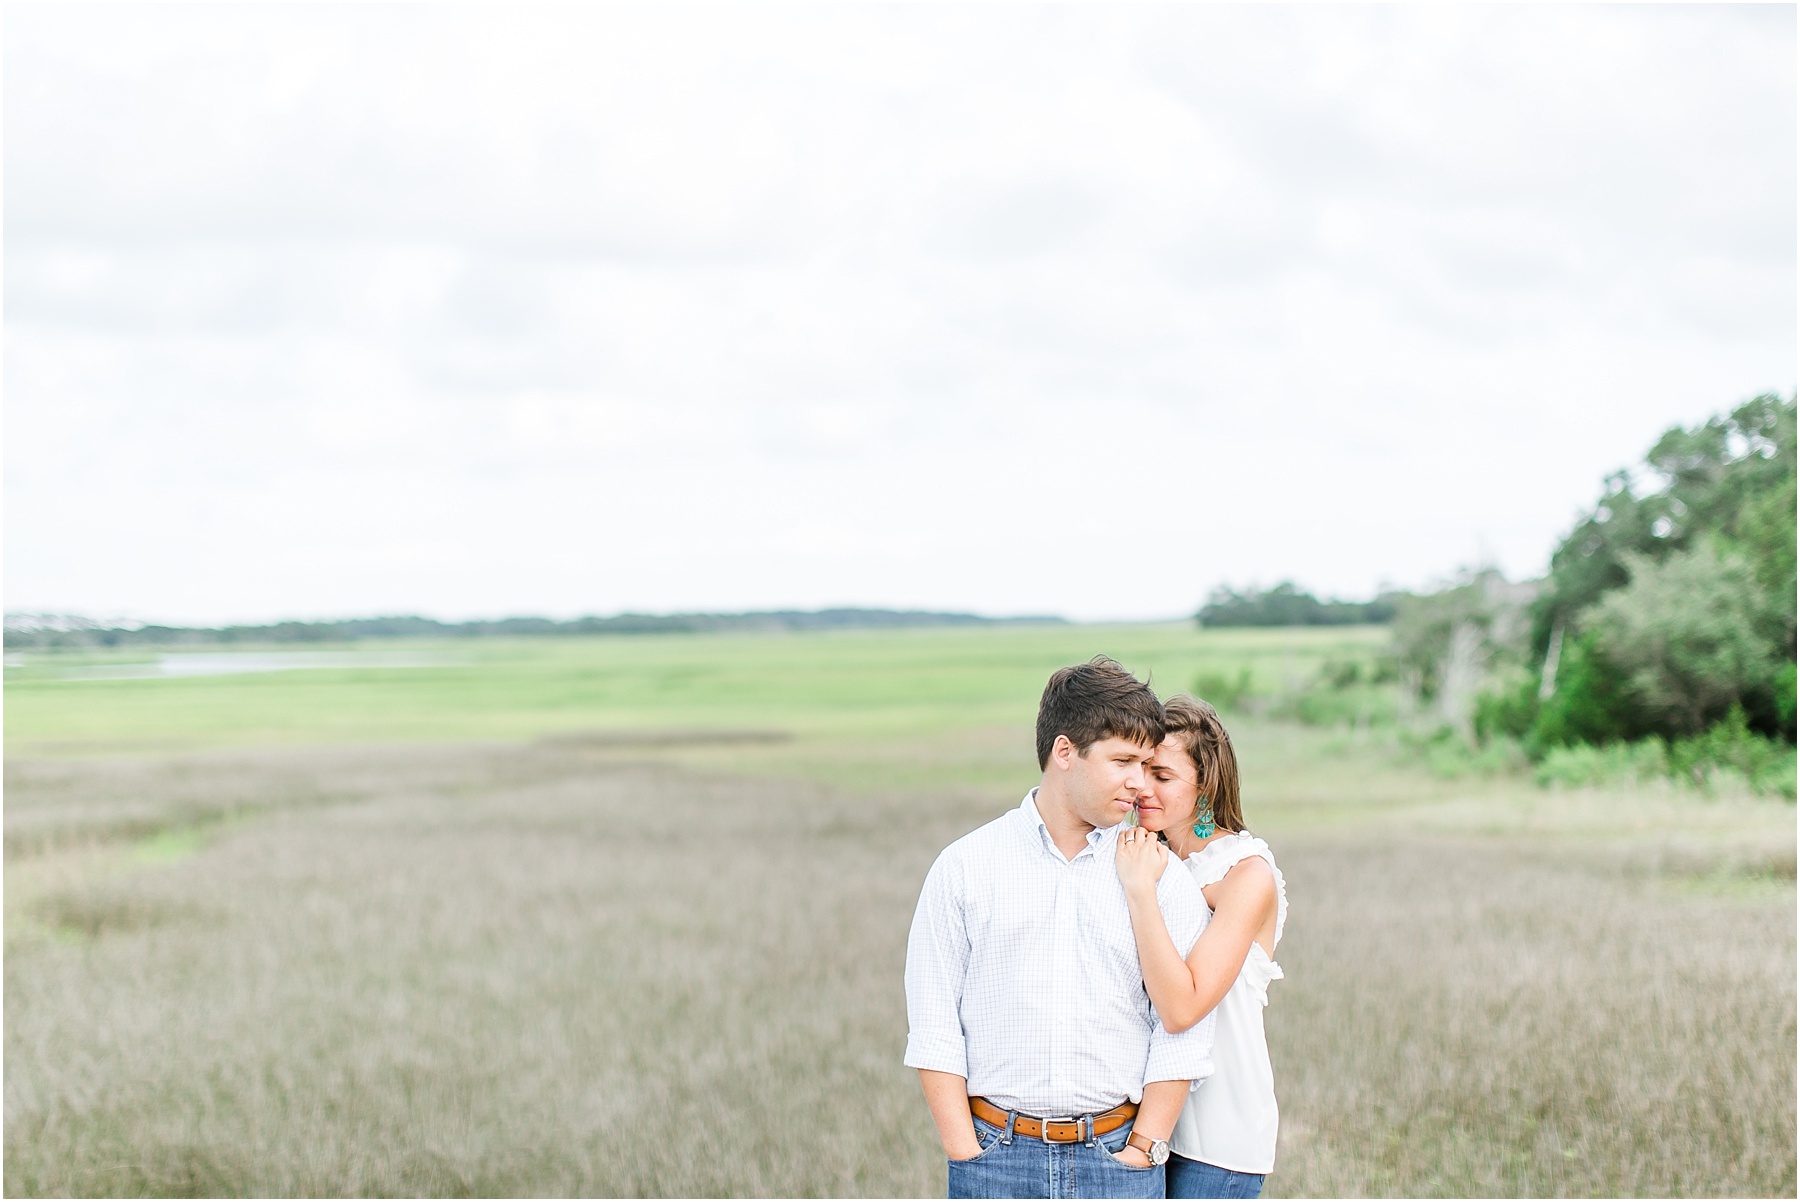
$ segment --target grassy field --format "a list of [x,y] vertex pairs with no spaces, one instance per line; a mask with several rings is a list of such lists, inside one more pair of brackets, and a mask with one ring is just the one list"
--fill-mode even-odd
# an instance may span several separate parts
[[[119,658],[46,657],[11,666],[7,680],[5,1188],[10,1195],[378,1194],[942,1195],[944,1171],[913,1075],[904,1068],[903,941],[920,880],[942,844],[1011,805],[1033,778],[1029,720],[1047,671],[1103,649],[1169,688],[1244,664],[1272,689],[1375,647],[1379,631],[1206,633],[1180,627],[1042,628],[778,637],[627,638],[435,646],[447,666],[345,668],[162,680],[65,678]],[[1546,792],[1508,776],[1446,780],[1412,768],[1378,737],[1236,718],[1250,818],[1282,854],[1294,906],[1268,1019],[1285,1124],[1270,1195],[1791,1195],[1795,1193],[1795,830],[1791,803],[1667,790]]]
[[1009,786],[1029,764],[1010,742],[996,755],[974,752],[975,764],[945,761],[945,737],[984,747],[984,732],[1029,726],[1047,673],[1104,649],[1163,688],[1187,689],[1200,672],[1247,669],[1270,690],[1303,680],[1327,659],[1366,656],[1386,638],[1381,628],[1201,633],[1188,624],[1109,627],[1039,626],[836,632],[812,635],[660,636],[393,644],[365,649],[372,660],[400,649],[409,659],[440,661],[429,667],[376,666],[164,679],[94,679],[88,672],[155,660],[159,653],[20,656],[7,674],[7,752],[14,757],[160,754],[220,746],[514,740],[593,733],[761,732],[789,745],[746,755],[740,743],[723,762],[733,769],[827,774],[836,783],[967,783],[969,770],[1001,773]]

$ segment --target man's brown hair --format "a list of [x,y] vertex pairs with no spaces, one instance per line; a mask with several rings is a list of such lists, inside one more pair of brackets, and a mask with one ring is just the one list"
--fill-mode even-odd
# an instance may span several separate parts
[[1036,730],[1039,769],[1045,769],[1057,736],[1066,735],[1083,756],[1095,742],[1115,736],[1152,747],[1163,741],[1163,708],[1153,692],[1115,660],[1099,654],[1086,663],[1057,669],[1050,677],[1040,701]]
[[1173,737],[1184,749],[1196,768],[1200,799],[1210,799],[1216,826],[1220,830],[1236,833],[1245,830],[1240,799],[1238,766],[1229,734],[1213,705],[1185,694],[1179,694],[1169,700],[1164,707],[1166,737]]

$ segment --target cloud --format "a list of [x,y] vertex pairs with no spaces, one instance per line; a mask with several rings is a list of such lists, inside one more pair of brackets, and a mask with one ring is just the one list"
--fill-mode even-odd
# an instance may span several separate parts
[[[1532,572],[1605,470],[1636,458],[1661,429],[1794,381],[1794,24],[1788,9],[1157,7],[539,8],[22,8],[8,20],[7,318],[9,605],[189,619],[416,610],[444,615],[868,603],[1121,616],[1183,613],[1216,582],[1292,575],[1342,594],[1439,575],[1487,547],[1513,572]],[[1192,526],[1192,557],[1149,570],[1143,514]]]

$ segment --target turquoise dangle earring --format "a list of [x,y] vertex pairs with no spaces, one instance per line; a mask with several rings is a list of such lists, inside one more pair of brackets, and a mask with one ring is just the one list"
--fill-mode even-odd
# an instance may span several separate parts
[[1198,799],[1196,815],[1197,820],[1192,827],[1194,835],[1201,839],[1209,839],[1216,833],[1215,814],[1208,797],[1203,796]]

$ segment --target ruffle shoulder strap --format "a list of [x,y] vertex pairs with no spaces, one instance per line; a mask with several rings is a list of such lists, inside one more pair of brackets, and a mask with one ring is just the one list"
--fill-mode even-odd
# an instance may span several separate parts
[[1275,941],[1278,945],[1284,930],[1288,907],[1284,877],[1266,841],[1246,831],[1215,840],[1189,858],[1189,863],[1198,884],[1203,888],[1221,881],[1236,864],[1249,857],[1259,856],[1267,862],[1275,879],[1278,903]]

